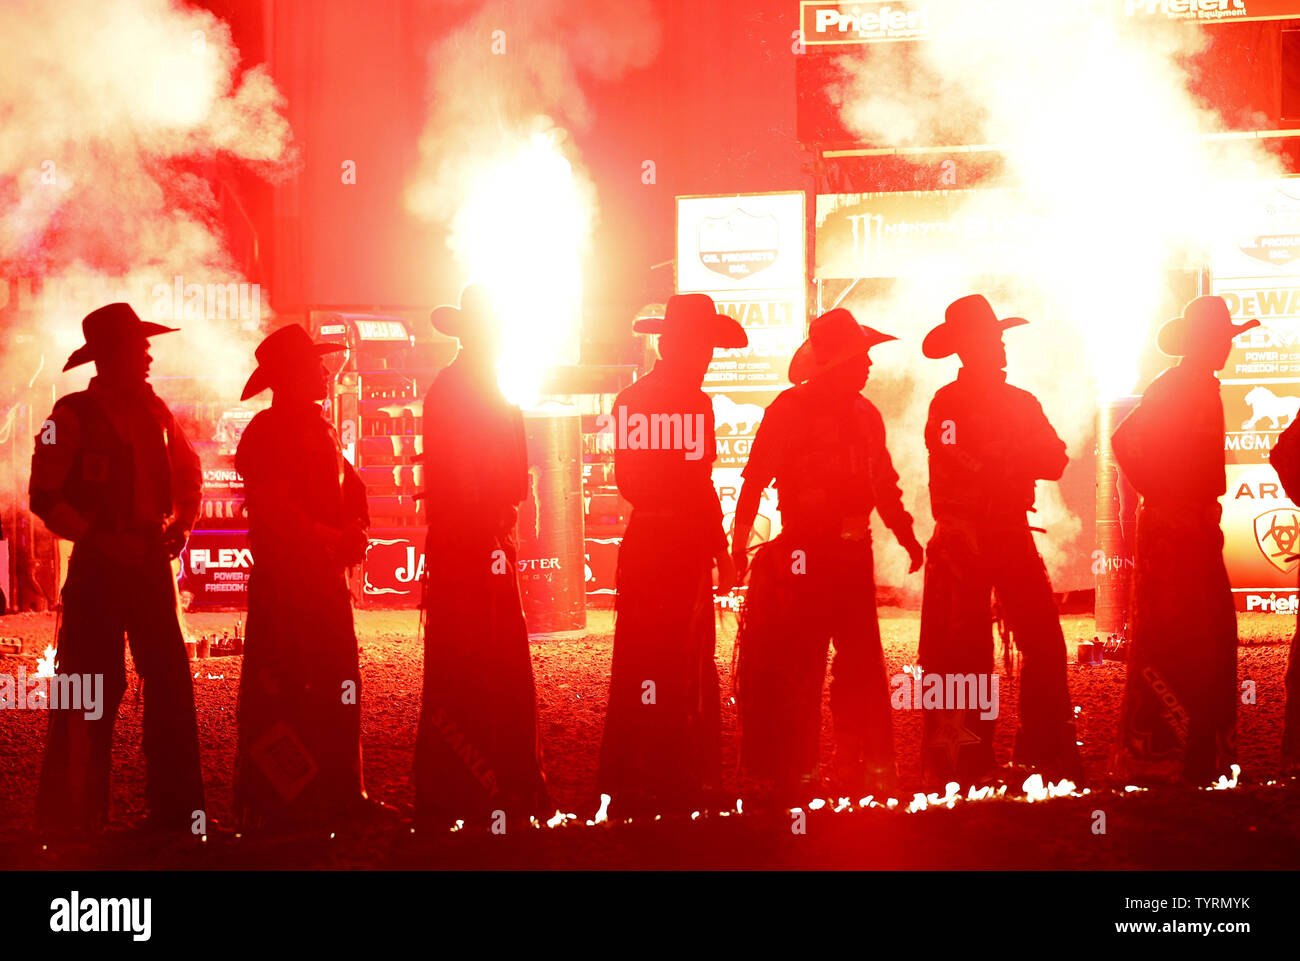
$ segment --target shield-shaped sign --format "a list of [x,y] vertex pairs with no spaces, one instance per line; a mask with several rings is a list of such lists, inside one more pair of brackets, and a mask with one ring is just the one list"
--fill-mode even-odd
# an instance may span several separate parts
[[1277,266],[1285,266],[1300,258],[1300,200],[1279,190],[1271,196],[1268,206],[1270,231],[1266,226],[1267,233],[1248,234],[1240,238],[1239,247],[1242,252],[1253,259]]
[[1300,258],[1300,231],[1292,234],[1259,236],[1243,238],[1240,244],[1241,251],[1253,259],[1277,266],[1284,266]]
[[743,280],[768,267],[776,261],[779,248],[779,224],[774,215],[753,215],[738,208],[725,216],[705,219],[697,227],[697,248],[701,262],[707,269],[733,280]]
[[1270,564],[1283,573],[1295,572],[1300,561],[1296,555],[1300,553],[1300,511],[1293,508],[1278,508],[1259,515],[1254,522],[1256,541],[1261,551]]

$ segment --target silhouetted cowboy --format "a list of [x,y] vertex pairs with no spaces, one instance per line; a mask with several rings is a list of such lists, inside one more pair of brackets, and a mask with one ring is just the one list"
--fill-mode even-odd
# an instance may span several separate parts
[[444,826],[458,819],[515,831],[525,825],[529,816],[551,814],[540,763],[533,672],[517,581],[515,528],[517,508],[528,492],[527,463],[522,413],[501,395],[495,369],[501,332],[486,290],[472,284],[462,294],[461,307],[440,306],[430,316],[435,329],[462,342],[457,358],[437,375],[424,401],[425,500],[428,523],[424,691],[415,758],[416,813],[421,822]]
[[1048,576],[1025,516],[1034,506],[1036,481],[1060,479],[1068,460],[1065,447],[1032,394],[1007,384],[1003,330],[1028,323],[1022,318],[999,319],[983,295],[960,297],[947,308],[944,322],[929,332],[922,344],[923,355],[934,360],[957,354],[963,362],[955,381],[937,391],[929,410],[925,433],[930,465],[930,498],[936,528],[928,546],[918,659],[925,675],[943,675],[944,706],[924,711],[923,758],[928,777],[970,783],[992,776],[997,767],[993,743],[997,705],[972,703],[979,690],[991,691],[994,668],[991,598],[994,591],[1023,658],[1019,688],[1020,727],[1015,741],[1014,762],[1040,770],[1048,779],[1082,776],[1067,682],[1065,644]]
[[[1285,773],[1300,773],[1300,614],[1288,654],[1288,666],[1285,678],[1286,700],[1285,719],[1281,755],[1281,762]],[[1278,438],[1270,453],[1270,463],[1276,471],[1286,493],[1293,503],[1300,503],[1300,422],[1294,419]]]
[[720,714],[712,594],[712,566],[718,565],[720,594],[731,590],[732,569],[719,499],[711,477],[716,453],[713,406],[700,388],[716,347],[745,347],[749,340],[738,322],[716,311],[713,301],[705,294],[682,294],[669,298],[664,317],[637,321],[636,331],[659,334],[659,360],[651,372],[617,395],[611,414],[616,481],[634,508],[619,550],[615,635],[609,705],[601,752],[598,790],[614,798],[610,811],[655,813],[698,810],[721,785]]
[[240,690],[236,806],[244,828],[284,828],[311,822],[322,823],[370,813],[361,772],[360,663],[345,569],[363,560],[369,519],[364,487],[353,467],[343,458],[337,433],[317,402],[328,396],[328,375],[319,357],[345,346],[313,343],[304,328],[293,323],[271,333],[256,350],[257,365],[244,388],[241,401],[271,388],[273,404],[253,417],[240,438],[235,464],[244,482],[254,567],[250,576],[246,643]]
[[896,778],[889,696],[876,610],[870,515],[874,509],[910,555],[912,572],[922,565],[924,551],[915,537],[887,448],[884,424],[878,409],[861,394],[871,369],[870,347],[896,338],[858,324],[847,309],[834,309],[812,321],[809,338],[793,357],[788,376],[797,386],[783,392],[768,406],[751,449],[738,502],[732,548],[738,576],[744,576],[751,528],[763,489],[776,480],[783,531],[756,554],[741,627],[739,684],[745,772],[759,780],[774,780],[781,800],[808,800],[790,793],[816,786],[822,696],[829,642],[835,641],[831,697],[836,742],[835,787],[853,798],[889,787]]
[[1210,295],[1190,301],[1181,316],[1163,325],[1156,342],[1163,353],[1182,359],[1151,382],[1140,403],[1113,433],[1112,446],[1122,470],[1143,498],[1138,517],[1132,632],[1116,765],[1121,776],[1208,783],[1227,771],[1235,756],[1237,630],[1234,605],[1222,554],[1221,507],[1218,498],[1225,493],[1224,418],[1217,373],[1226,363],[1233,336],[1259,325],[1256,319],[1234,326],[1224,299]]
[[147,338],[176,329],[142,321],[127,303],[114,303],[91,312],[81,322],[86,343],[68,358],[64,371],[94,360],[97,369],[86,390],[62,396],[36,439],[30,486],[31,508],[55,534],[74,543],[62,596],[63,609],[56,671],[60,674],[101,674],[105,680],[102,716],[94,721],[71,709],[51,712],[49,741],[39,791],[38,816],[47,828],[102,829],[109,812],[112,737],[117,710],[126,689],[123,634],[129,639],[135,668],[143,680],[143,731],[150,827],[188,832],[204,804],[191,676],[178,617],[176,587],[170,562],[183,548],[200,503],[201,469],[197,455],[170,412],[147,381],[151,360]]

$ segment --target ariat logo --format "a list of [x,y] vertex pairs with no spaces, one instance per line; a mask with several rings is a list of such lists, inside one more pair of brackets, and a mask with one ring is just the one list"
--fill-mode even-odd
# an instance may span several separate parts
[[1257,544],[1264,556],[1275,568],[1284,573],[1290,573],[1296,570],[1300,560],[1295,556],[1300,545],[1300,511],[1290,508],[1280,508],[1263,513],[1255,518],[1254,525]]

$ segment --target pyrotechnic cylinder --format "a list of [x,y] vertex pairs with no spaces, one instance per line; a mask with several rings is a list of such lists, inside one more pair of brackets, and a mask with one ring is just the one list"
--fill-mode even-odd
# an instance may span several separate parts
[[580,412],[575,408],[549,402],[536,409],[524,411],[530,489],[518,515],[519,577],[522,605],[530,634],[584,630],[585,626],[585,593],[584,508],[582,492],[582,449]]
[[1140,401],[1140,396],[1122,396],[1101,403],[1098,415],[1096,497],[1096,538],[1092,568],[1095,580],[1095,613],[1096,629],[1102,636],[1114,634],[1127,636],[1133,571],[1137,494],[1121,473],[1110,445],[1110,438],[1116,427]]

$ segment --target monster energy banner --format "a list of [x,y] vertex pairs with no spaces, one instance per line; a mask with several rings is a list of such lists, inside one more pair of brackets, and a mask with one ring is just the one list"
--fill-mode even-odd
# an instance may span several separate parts
[[[791,357],[804,338],[806,327],[805,195],[801,192],[771,193],[677,198],[677,291],[709,293],[720,311],[734,318],[745,328],[749,342],[745,348],[716,350],[703,386],[713,403],[718,454],[713,473],[728,524],[739,492],[740,475],[765,409],[777,393],[790,385],[786,375]],[[771,490],[766,492],[754,529],[761,537],[774,533],[778,522]]]
[[1213,292],[1223,297],[1237,322],[1257,317],[1262,325],[1237,337],[1221,377],[1225,416],[1225,454],[1227,481],[1223,521],[1226,562],[1240,610],[1273,612],[1295,610],[1298,562],[1291,557],[1300,552],[1300,509],[1287,498],[1267,459],[1279,436],[1300,415],[1300,179],[1226,184],[1221,198],[1224,209],[1233,211],[1234,229],[1222,234],[1213,253]]

